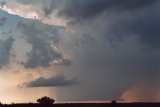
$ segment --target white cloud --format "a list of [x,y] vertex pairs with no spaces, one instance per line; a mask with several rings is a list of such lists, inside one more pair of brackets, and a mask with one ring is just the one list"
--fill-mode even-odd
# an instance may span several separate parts
[[31,5],[25,5],[18,3],[14,1],[10,1],[12,2],[7,2],[6,6],[5,4],[3,8],[1,6],[1,9],[9,13],[10,14],[12,14],[27,18],[34,19],[36,16],[39,20],[39,16],[37,11],[35,10],[38,10],[37,7],[34,6],[34,7]]
[[46,17],[44,12],[43,10],[43,6],[42,2],[41,4],[39,3],[35,5],[36,4],[23,4],[19,2],[15,1],[7,1],[7,3],[2,7],[0,7],[0,9],[9,13],[9,14],[18,15],[18,16],[30,19],[39,20],[43,23],[51,25],[55,25],[64,26],[66,25],[66,21],[65,20],[61,18],[56,15],[57,11],[56,10],[51,13],[50,17]]

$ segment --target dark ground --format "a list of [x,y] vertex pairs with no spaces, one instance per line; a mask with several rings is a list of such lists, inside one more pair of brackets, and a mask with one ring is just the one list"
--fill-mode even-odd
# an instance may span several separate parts
[[0,107],[160,107],[160,103],[114,103],[116,104],[108,103],[68,103],[64,104],[57,104],[49,105],[33,104],[8,104],[0,105]]

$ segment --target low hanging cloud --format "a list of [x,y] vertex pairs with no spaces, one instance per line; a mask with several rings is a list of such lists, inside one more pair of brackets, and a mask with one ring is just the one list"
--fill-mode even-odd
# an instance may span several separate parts
[[37,28],[37,27],[34,23],[32,24],[28,24],[21,22],[19,22],[17,26],[22,32],[25,36],[25,39],[26,37],[28,43],[32,45],[32,49],[31,50],[28,54],[28,61],[25,63],[23,63],[26,68],[46,67],[49,67],[55,64],[58,65],[70,65],[71,61],[67,59],[63,58],[62,52],[61,54],[57,49],[58,49],[57,45],[58,47],[59,38],[58,29],[61,29],[57,27],[48,26],[43,28]]
[[55,76],[48,78],[39,77],[39,78],[30,82],[22,84],[25,86],[30,87],[58,87],[67,86],[76,85],[78,83],[76,78],[68,79],[63,75],[58,75],[56,76]]

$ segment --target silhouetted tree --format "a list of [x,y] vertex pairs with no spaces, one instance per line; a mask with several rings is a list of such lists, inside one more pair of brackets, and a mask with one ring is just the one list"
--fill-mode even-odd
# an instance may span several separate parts
[[116,104],[116,101],[114,100],[110,102],[113,104]]
[[56,101],[55,100],[46,96],[38,99],[37,98],[37,102],[40,104],[52,104]]
[[0,106],[4,105],[2,104],[4,103],[0,102]]

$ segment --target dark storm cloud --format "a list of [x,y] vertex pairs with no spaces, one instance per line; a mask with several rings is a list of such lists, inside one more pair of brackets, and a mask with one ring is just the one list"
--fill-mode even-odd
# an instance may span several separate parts
[[46,78],[41,77],[35,80],[28,83],[24,83],[24,85],[26,85],[28,87],[54,87],[67,86],[76,85],[77,83],[77,79],[75,78],[71,79],[67,79],[64,75],[56,75],[58,76],[54,76],[46,79]]
[[[160,35],[159,37],[160,32],[159,27],[160,29],[160,22],[159,20],[160,16],[158,4],[160,3],[157,3],[157,5],[155,5],[148,7],[148,8],[137,11],[134,11],[130,13],[121,13],[125,15],[123,17],[123,15],[119,18],[113,18],[113,22],[114,21],[111,25],[109,29],[110,30],[105,33],[107,34],[103,37],[107,37],[106,35],[110,35],[108,36],[111,40],[117,39],[122,40],[126,37],[131,35],[137,37],[139,41],[140,42],[147,45],[155,48],[159,48],[160,46]],[[127,21],[126,19],[127,17]]]
[[0,20],[0,26],[2,26],[2,28],[7,21],[7,18],[5,17],[1,17]]
[[[75,52],[75,57],[73,57],[72,61],[76,62],[76,63],[78,67],[73,67],[73,75],[78,75],[83,84],[79,87],[75,89],[76,91],[70,91],[70,90],[66,93],[60,90],[59,90],[58,94],[62,99],[67,101],[68,99],[73,100],[85,100],[83,99],[93,100],[102,99],[107,100],[105,99],[112,100],[119,100],[124,91],[128,90],[139,82],[145,80],[155,84],[158,85],[157,81],[159,81],[160,69],[159,65],[160,63],[160,52],[157,48],[149,50],[146,47],[146,51],[142,44],[137,43],[137,41],[134,37],[130,39],[131,38],[126,37],[125,40],[121,41],[116,41],[115,46],[113,47],[109,47],[110,43],[106,42],[108,40],[95,40],[92,43],[93,40],[89,38],[90,39],[85,39],[85,38],[82,34],[82,39],[79,39],[79,42],[78,42],[74,40],[76,45],[78,43],[77,49],[69,50]],[[75,95],[76,93],[77,97],[66,97],[64,96],[69,96],[71,94]],[[71,41],[73,41],[73,37],[70,37]],[[76,35],[80,36],[76,33],[72,35]],[[93,32],[93,36],[94,34],[96,32]],[[77,95],[77,92],[78,91],[79,92]],[[94,36],[91,37],[95,38]]]
[[34,23],[32,24],[28,24],[21,22],[18,23],[18,28],[21,29],[22,33],[25,34],[28,44],[29,42],[32,46],[32,47],[31,51],[28,54],[29,59],[28,60],[24,65],[26,68],[35,68],[40,66],[43,67],[48,67],[53,65],[53,62],[58,60],[59,62],[55,64],[62,65],[69,65],[70,60],[66,59],[64,59],[62,54],[53,48],[52,46],[58,46],[59,37],[58,36],[58,28],[53,28],[49,26],[48,26],[44,28],[38,28]]
[[[118,4],[112,9],[106,12],[95,14],[92,16],[98,16],[91,19],[93,20],[86,20],[87,17],[82,17],[82,24],[78,21],[74,24],[70,25],[74,32],[72,37],[70,36],[71,41],[76,47],[71,47],[74,49],[67,48],[74,52],[76,57],[71,60],[75,61],[80,66],[74,69],[78,70],[82,73],[76,75],[81,75],[80,79],[85,81],[83,82],[86,86],[84,90],[82,89],[84,88],[76,89],[81,94],[77,95],[77,99],[71,97],[71,100],[83,100],[83,98],[96,100],[97,99],[107,99],[112,100],[116,99],[119,100],[120,96],[127,90],[134,86],[139,82],[145,80],[148,82],[156,84],[158,87],[158,83],[160,74],[160,66],[159,68],[160,60],[160,38],[159,34],[160,22],[159,20],[160,16],[160,10],[159,6],[160,2],[151,1],[146,4],[141,4],[140,7],[135,8],[125,7],[118,7]],[[68,94],[62,93],[62,95],[60,90],[60,96],[66,100],[70,97],[64,97],[72,93],[72,94],[76,94],[72,91],[68,92]],[[127,11],[119,11],[118,8],[122,9]],[[71,19],[72,19],[80,16],[72,16]],[[134,3],[140,3],[140,0]],[[84,74],[86,76],[81,76]],[[85,84],[89,84],[88,86]]]
[[10,52],[12,47],[13,41],[14,43],[14,39],[11,37],[8,38],[4,41],[0,40],[0,68],[1,68],[6,65],[10,62]]
[[140,17],[134,20],[135,19],[131,19],[131,20],[128,24],[128,26],[125,26],[129,28],[128,30],[129,30],[134,34],[139,36],[139,38],[140,42],[151,45],[151,46],[156,48],[160,48],[160,29],[159,31],[160,26],[160,22],[159,17],[160,19],[160,14],[155,12],[154,14],[154,10],[152,11],[151,11],[143,17],[145,17],[146,18],[142,18]]
[[[79,23],[79,21],[85,21],[85,19],[92,18],[92,19],[103,12],[108,10],[108,14],[102,17],[109,17],[110,13],[109,11],[119,14],[124,14],[124,11],[129,11],[132,13],[120,19],[115,19],[117,18],[113,17],[114,23],[113,21],[109,31],[106,32],[106,35],[111,35],[110,37],[111,39],[115,39],[122,40],[124,36],[129,35],[134,35],[138,36],[140,42],[145,43],[143,44],[148,44],[153,47],[158,47],[159,49],[160,43],[160,35],[159,37],[160,32],[159,27],[160,29],[160,23],[159,19],[160,17],[158,5],[154,6],[153,5],[157,3],[158,4],[157,0],[107,0],[72,0],[62,1],[64,0],[59,1],[53,0],[51,3],[50,7],[49,12],[44,12],[48,15],[50,14],[53,8],[58,8],[58,6],[61,6],[58,13],[61,16],[67,17],[70,21],[69,24],[72,24]],[[51,5],[53,4],[54,6]],[[105,19],[104,22],[105,24]]]
[[[131,35],[126,33],[127,32],[131,33],[138,36],[139,40],[143,43],[148,44],[154,47],[159,47],[160,45],[160,35],[159,37],[160,32],[159,27],[160,29],[160,20],[159,22],[160,15],[158,11],[159,8],[153,7],[152,8],[153,3],[155,3],[158,1],[156,0],[109,0],[70,0],[65,2],[63,8],[59,10],[59,15],[60,15],[73,19],[72,21],[76,23],[79,23],[77,22],[80,18],[81,21],[85,21],[82,19],[92,18],[97,15],[108,9],[112,10],[112,12],[118,12],[123,14],[124,13],[119,10],[135,10],[130,12],[132,12],[133,13],[129,15],[131,16],[124,16],[123,19],[119,19],[114,21],[113,23],[111,31],[108,32],[110,33],[114,33],[109,35],[114,36],[110,38],[114,38],[116,35],[116,39],[123,39],[124,35]],[[146,7],[145,11],[137,11]],[[148,6],[151,9],[147,9]],[[105,19],[104,22],[105,24]],[[123,33],[125,32],[126,34]],[[127,21],[126,19],[127,17]]]
[[92,18],[95,16],[108,9],[115,9],[119,11],[120,10],[131,10],[139,8],[142,8],[153,3],[157,1],[157,0],[124,0],[66,0],[59,0],[61,1],[56,0],[52,0],[50,7],[47,12],[45,8],[44,10],[46,13],[46,15],[50,14],[52,10],[56,7],[55,4],[59,6],[59,13],[57,13],[61,16],[67,17],[71,18],[75,20],[79,20],[83,19]]

